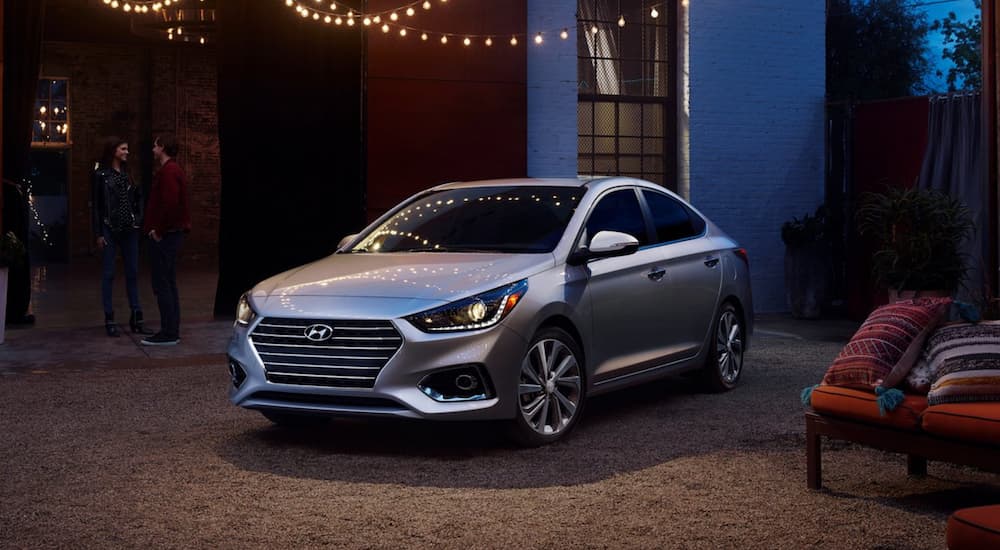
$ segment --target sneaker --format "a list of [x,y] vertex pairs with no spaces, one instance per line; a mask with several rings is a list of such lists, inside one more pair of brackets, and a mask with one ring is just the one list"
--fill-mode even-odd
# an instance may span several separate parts
[[170,346],[175,345],[180,342],[178,337],[168,336],[161,332],[159,332],[140,341],[142,345],[155,346]]

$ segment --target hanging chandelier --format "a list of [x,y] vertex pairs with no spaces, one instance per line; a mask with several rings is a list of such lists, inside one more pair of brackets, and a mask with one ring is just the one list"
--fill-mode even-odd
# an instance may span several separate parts
[[205,44],[213,42],[216,34],[216,0],[101,0],[103,4],[109,8],[120,11],[130,16],[130,27],[133,34],[147,38],[158,39],[182,43]]

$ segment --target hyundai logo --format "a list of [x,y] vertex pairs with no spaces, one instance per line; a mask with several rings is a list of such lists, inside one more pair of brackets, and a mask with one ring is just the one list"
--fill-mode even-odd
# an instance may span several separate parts
[[318,342],[326,341],[332,337],[333,331],[332,327],[324,324],[314,324],[306,327],[304,334],[307,339],[311,341]]

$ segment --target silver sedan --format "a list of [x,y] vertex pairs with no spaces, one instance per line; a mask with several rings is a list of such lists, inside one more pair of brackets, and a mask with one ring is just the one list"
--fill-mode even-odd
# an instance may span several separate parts
[[733,388],[740,378],[753,320],[748,257],[744,249],[678,196],[650,182],[617,177],[584,179],[500,180],[444,184],[411,197],[357,234],[345,238],[335,254],[260,282],[239,300],[233,338],[228,348],[232,404],[260,411],[277,424],[302,424],[337,415],[455,420],[505,420],[514,439],[525,445],[543,445],[565,436],[580,419],[588,397],[678,373],[695,371],[709,389],[721,392]]

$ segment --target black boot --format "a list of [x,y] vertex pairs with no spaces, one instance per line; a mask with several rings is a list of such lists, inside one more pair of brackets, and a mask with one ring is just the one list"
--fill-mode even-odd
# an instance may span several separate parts
[[120,337],[119,331],[117,325],[114,321],[114,313],[105,313],[105,327],[107,336],[112,337]]
[[129,325],[132,333],[147,335],[153,334],[153,331],[144,328],[143,315],[141,310],[133,310],[130,316]]

